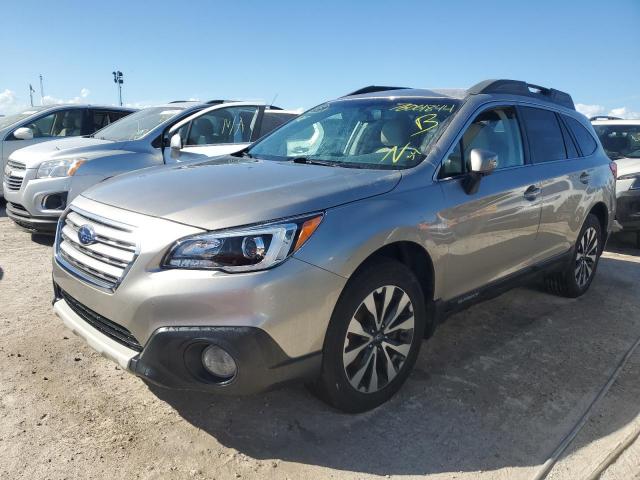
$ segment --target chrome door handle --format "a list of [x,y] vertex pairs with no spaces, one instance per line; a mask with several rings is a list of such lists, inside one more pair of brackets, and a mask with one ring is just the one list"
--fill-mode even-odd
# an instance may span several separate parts
[[532,201],[536,200],[540,194],[541,193],[541,189],[535,185],[530,185],[524,193],[524,196],[527,200]]
[[590,180],[591,176],[588,172],[584,171],[586,172],[582,172],[579,178],[581,183],[586,184],[588,184]]

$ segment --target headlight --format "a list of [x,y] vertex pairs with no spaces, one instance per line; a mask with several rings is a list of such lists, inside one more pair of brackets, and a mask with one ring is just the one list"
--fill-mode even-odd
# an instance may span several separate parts
[[72,176],[82,164],[86,162],[86,158],[77,158],[73,159],[67,159],[44,161],[39,167],[37,173],[36,178],[44,178],[61,177]]
[[177,241],[164,260],[164,267],[175,268],[217,270],[233,273],[268,269],[281,263],[303,245],[315,231],[323,218],[322,213],[277,222],[239,229],[233,229],[196,235]]
[[635,180],[631,186],[630,185],[629,189],[632,190],[640,189],[640,172],[629,174],[619,176],[617,180]]

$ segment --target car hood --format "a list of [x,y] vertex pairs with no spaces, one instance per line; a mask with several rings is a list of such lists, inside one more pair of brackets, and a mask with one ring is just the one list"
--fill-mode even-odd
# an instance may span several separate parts
[[17,150],[10,155],[9,159],[26,164],[26,168],[37,168],[43,161],[67,158],[78,158],[76,157],[92,158],[99,157],[121,153],[126,150],[129,150],[131,142],[116,142],[88,137],[74,137],[64,139],[48,141],[36,144]]
[[159,217],[209,230],[252,224],[321,210],[388,192],[396,186],[401,177],[400,171],[355,169],[236,158],[230,155],[195,164],[155,167],[119,176],[95,186],[82,194],[90,199],[120,208],[152,216]]
[[620,159],[616,159],[615,162],[618,168],[618,176],[634,173],[640,173],[640,158],[624,158]]

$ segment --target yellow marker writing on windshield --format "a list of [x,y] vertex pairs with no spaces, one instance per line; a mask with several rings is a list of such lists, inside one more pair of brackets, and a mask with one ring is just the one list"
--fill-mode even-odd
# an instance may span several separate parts
[[440,123],[436,120],[437,114],[435,113],[431,113],[429,114],[423,115],[415,119],[415,123],[419,129],[410,136],[413,136],[425,133],[432,129],[437,127]]
[[398,162],[406,152],[408,160],[413,160],[416,155],[420,153],[419,151],[412,147],[410,147],[410,143],[408,143],[399,150],[399,146],[394,146],[389,149],[381,160],[383,163],[391,154],[391,159],[394,164]]
[[455,107],[455,104],[425,104],[401,103],[390,109],[393,111],[401,112],[402,111],[413,111],[430,112],[435,111],[439,112],[444,111],[452,113]]

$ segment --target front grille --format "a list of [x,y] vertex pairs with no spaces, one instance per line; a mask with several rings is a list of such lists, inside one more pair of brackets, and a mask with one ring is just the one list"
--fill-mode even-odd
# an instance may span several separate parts
[[143,349],[141,345],[128,329],[108,319],[86,307],[61,289],[60,294],[70,308],[81,318],[98,331],[119,343],[133,350],[140,351]]
[[[56,247],[56,257],[59,263],[76,276],[93,285],[109,290],[114,291],[123,279],[136,257],[137,245],[133,227],[103,218],[77,209],[71,209],[63,219],[58,229]],[[89,244],[80,243],[78,232],[82,226],[90,227],[95,234],[93,242]]]
[[7,167],[4,174],[4,179],[8,189],[12,191],[17,191],[21,188],[26,172],[26,168],[25,164],[24,164],[10,160],[7,163]]

